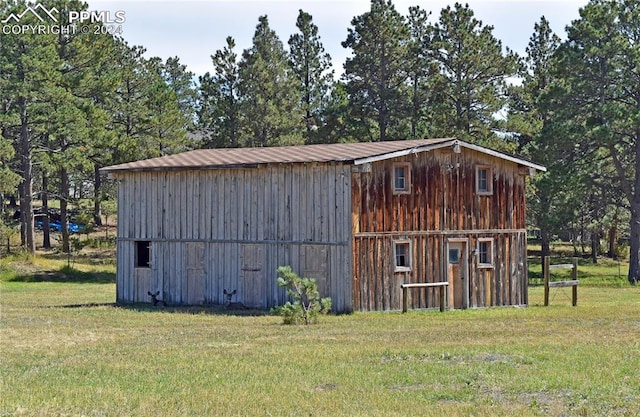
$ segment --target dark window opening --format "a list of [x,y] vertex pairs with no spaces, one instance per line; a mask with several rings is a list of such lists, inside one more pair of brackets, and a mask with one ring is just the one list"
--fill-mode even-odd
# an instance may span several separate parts
[[396,270],[407,270],[411,268],[410,255],[410,246],[409,242],[395,242],[394,246],[395,256],[395,264]]
[[491,251],[492,248],[491,241],[480,241],[478,244],[478,250],[479,262],[480,264],[491,265],[492,262],[491,259],[492,256]]
[[151,241],[136,241],[135,254],[135,266],[141,268],[150,268],[151,252]]

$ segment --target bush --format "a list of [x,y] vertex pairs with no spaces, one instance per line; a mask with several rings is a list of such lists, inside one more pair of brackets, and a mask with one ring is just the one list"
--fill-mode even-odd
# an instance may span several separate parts
[[328,313],[331,308],[331,298],[320,298],[315,279],[309,278],[302,278],[293,272],[290,266],[282,266],[277,269],[278,277],[278,286],[287,288],[287,294],[293,300],[292,304],[289,300],[285,305],[274,308],[274,312],[283,317],[283,324],[299,324],[304,323],[305,325],[316,323],[319,315]]

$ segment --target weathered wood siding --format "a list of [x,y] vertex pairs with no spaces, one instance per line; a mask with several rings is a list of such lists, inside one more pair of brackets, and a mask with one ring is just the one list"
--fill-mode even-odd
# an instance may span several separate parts
[[[359,310],[395,310],[401,308],[401,283],[447,281],[447,248],[450,239],[466,239],[470,255],[468,261],[469,270],[468,307],[527,304],[526,240],[525,219],[525,179],[515,163],[468,149],[457,155],[447,148],[372,163],[371,172],[353,173],[352,206],[354,277],[354,309]],[[392,194],[393,165],[399,162],[408,162],[411,166],[411,192],[407,194]],[[395,264],[392,242],[399,239],[410,240],[412,267],[409,272],[394,272]],[[477,256],[471,256],[479,238],[493,238],[492,268],[479,268]],[[479,164],[492,166],[493,195],[479,195],[476,191],[476,168]],[[434,308],[439,306],[436,288],[410,292],[412,308]]]
[[[294,271],[317,279],[321,294],[332,297],[335,311],[352,311],[351,210],[351,166],[339,164],[271,164],[253,168],[208,170],[128,172],[115,175],[119,181],[117,300],[121,302],[150,301],[146,291],[160,290],[168,304],[224,303],[223,289],[239,291],[233,299],[252,307],[268,308],[286,302],[285,290],[277,287],[276,271],[279,266],[291,265]],[[135,268],[135,241],[151,241],[151,268]]]

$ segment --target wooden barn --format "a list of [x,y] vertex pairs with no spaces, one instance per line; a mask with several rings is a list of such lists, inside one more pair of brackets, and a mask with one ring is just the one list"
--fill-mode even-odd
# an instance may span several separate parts
[[[151,302],[148,292],[160,292],[159,298],[172,305],[224,304],[223,290],[238,290],[233,299],[249,307],[269,308],[286,302],[286,292],[277,286],[276,268],[289,264],[299,275],[316,278],[322,296],[332,297],[334,311],[373,310],[399,310],[402,305],[401,283],[448,283],[446,304],[454,308],[528,304],[525,211],[525,177],[546,168],[516,157],[451,138],[385,142],[314,145],[288,147],[198,150],[103,168],[118,183],[117,302]],[[435,288],[412,290],[409,303],[412,308],[437,308],[440,302]]]

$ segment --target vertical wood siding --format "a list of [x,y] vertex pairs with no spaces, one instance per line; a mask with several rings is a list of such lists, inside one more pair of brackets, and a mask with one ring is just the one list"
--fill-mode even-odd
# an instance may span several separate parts
[[[298,273],[307,273],[318,280],[321,294],[332,297],[334,309],[343,312],[352,311],[351,210],[351,170],[349,165],[335,164],[271,164],[257,168],[183,171],[162,171],[118,173],[118,242],[117,301],[122,302],[149,301],[147,291],[161,290],[164,300],[171,304],[224,303],[223,290],[238,290],[236,299],[250,306],[268,308],[286,301],[285,291],[277,287],[276,271],[279,266],[290,265]],[[151,268],[135,268],[135,241],[151,241]]]
[[[469,307],[481,307],[495,305],[527,305],[526,239],[525,222],[525,182],[515,163],[464,148],[462,153],[456,154],[448,150],[437,150],[373,163],[371,172],[353,173],[352,194],[353,260],[354,284],[353,288],[354,310],[396,310],[401,308],[400,284],[406,282],[434,282],[447,281],[448,260],[447,243],[449,239],[467,239],[469,253],[478,247],[478,238],[493,238],[492,268],[478,267],[477,257],[469,256]],[[410,194],[393,194],[392,185],[393,163],[408,162],[411,166],[412,185]],[[395,272],[393,242],[398,239],[410,240],[412,267],[409,272]],[[479,195],[476,191],[476,168],[479,164],[492,167],[493,195]],[[439,308],[436,288],[411,292],[412,308]]]

